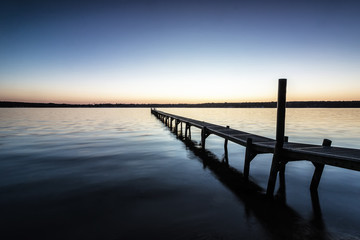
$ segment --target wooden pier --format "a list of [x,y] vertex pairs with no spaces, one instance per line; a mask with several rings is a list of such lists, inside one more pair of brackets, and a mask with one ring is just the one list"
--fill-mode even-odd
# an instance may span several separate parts
[[[280,189],[285,181],[285,166],[290,161],[308,160],[312,162],[315,168],[312,180],[310,187],[311,191],[316,191],[318,187],[325,164],[329,165],[353,170],[360,171],[360,149],[355,149],[336,147],[331,147],[331,140],[324,139],[322,145],[316,145],[292,142],[288,142],[288,137],[284,136],[285,124],[286,98],[286,79],[279,79],[277,111],[276,139],[272,139],[238,130],[232,129],[227,126],[221,126],[206,122],[166,113],[152,108],[150,112],[167,125],[177,134],[179,134],[187,139],[191,139],[191,127],[195,127],[201,129],[201,147],[205,150],[206,139],[211,133],[225,139],[224,146],[225,156],[227,159],[227,145],[228,141],[244,146],[246,149],[244,165],[244,177],[248,180],[251,162],[258,154],[273,153],[273,158],[268,181],[267,192],[268,197],[273,195],[278,174],[280,178]],[[185,128],[185,132],[183,136],[183,124]]]

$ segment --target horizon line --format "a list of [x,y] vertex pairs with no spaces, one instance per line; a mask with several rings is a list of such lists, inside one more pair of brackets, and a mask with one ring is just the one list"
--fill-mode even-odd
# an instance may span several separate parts
[[[30,102],[4,101],[0,101],[0,107],[45,107],[47,106],[62,107],[119,107],[123,106],[124,107],[134,106],[141,107],[141,106],[148,107],[168,107],[172,106],[177,107],[197,107],[195,106],[204,107],[209,107],[213,106],[218,107],[276,107],[277,101],[241,102],[214,102],[192,103],[87,103],[83,104],[77,103],[73,103],[35,102]],[[360,100],[342,100],[338,101],[286,101],[287,107],[353,107],[360,107]]]

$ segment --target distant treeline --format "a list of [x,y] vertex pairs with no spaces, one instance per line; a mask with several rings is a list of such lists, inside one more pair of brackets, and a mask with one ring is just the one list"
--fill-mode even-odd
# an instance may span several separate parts
[[[108,103],[100,104],[66,104],[44,103],[13,102],[5,101],[0,101],[0,107],[3,108],[276,108],[277,102],[254,102],[232,103],[212,103],[190,104],[112,104]],[[360,108],[360,101],[294,101],[290,102],[287,102],[286,105],[289,108]]]

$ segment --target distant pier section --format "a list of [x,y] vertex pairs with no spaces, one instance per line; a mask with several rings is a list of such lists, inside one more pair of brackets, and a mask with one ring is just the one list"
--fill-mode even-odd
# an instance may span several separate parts
[[271,153],[273,154],[272,162],[268,181],[267,192],[267,196],[273,196],[277,177],[278,175],[280,179],[280,188],[285,188],[285,167],[288,162],[304,160],[311,161],[315,167],[310,187],[310,191],[317,191],[323,170],[325,165],[329,165],[352,170],[360,171],[360,149],[356,149],[337,147],[332,147],[330,139],[324,139],[322,145],[316,145],[292,142],[288,142],[288,137],[284,136],[285,128],[286,94],[286,89],[287,79],[279,79],[277,111],[276,139],[269,138],[253,134],[243,131],[232,129],[228,126],[221,126],[214,124],[171,114],[151,108],[151,113],[165,124],[177,135],[182,136],[186,139],[191,139],[191,127],[195,127],[201,129],[201,147],[205,149],[207,137],[212,134],[216,135],[224,139],[224,146],[225,156],[227,159],[227,145],[228,141],[238,144],[246,148],[243,174],[246,180],[249,176],[251,162],[258,154]]

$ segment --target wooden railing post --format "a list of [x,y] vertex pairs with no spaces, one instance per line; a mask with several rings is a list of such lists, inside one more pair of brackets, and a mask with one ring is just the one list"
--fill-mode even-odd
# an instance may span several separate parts
[[280,169],[281,155],[282,150],[284,142],[285,124],[286,102],[286,91],[287,79],[279,79],[278,89],[277,112],[276,138],[276,142],[270,173],[267,189],[267,196],[273,196],[274,191],[276,182],[277,174]]

